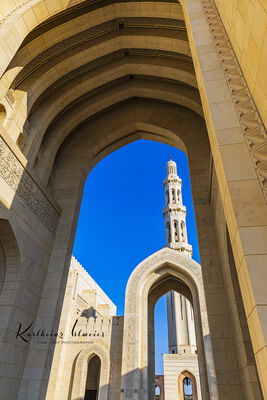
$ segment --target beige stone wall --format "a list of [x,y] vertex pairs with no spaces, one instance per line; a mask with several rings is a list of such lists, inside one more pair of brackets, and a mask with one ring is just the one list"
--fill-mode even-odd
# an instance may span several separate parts
[[[266,97],[257,95],[257,82],[264,93],[264,44],[258,57],[254,47],[259,47],[264,28],[261,19],[266,15],[258,10],[267,3],[235,1],[217,2],[226,28],[232,41],[237,58],[228,42],[216,13],[213,0],[181,0],[182,6],[177,2],[131,2],[94,5],[95,9],[82,16],[73,6],[84,1],[64,2],[52,0],[1,1],[0,70],[3,75],[0,82],[1,218],[9,223],[17,242],[17,252],[11,238],[5,248],[16,252],[14,259],[9,252],[9,278],[16,276],[17,290],[8,290],[9,282],[1,299],[3,315],[1,329],[1,362],[10,366],[4,370],[4,395],[11,399],[44,400],[54,346],[37,347],[34,343],[17,345],[13,337],[16,327],[12,321],[28,323],[34,320],[36,328],[43,324],[56,329],[63,299],[85,176],[98,161],[121,146],[141,138],[156,140],[173,145],[187,151],[189,158],[198,229],[206,298],[214,344],[220,348],[217,319],[225,327],[230,308],[224,301],[229,294],[222,284],[223,271],[218,260],[212,212],[209,202],[210,148],[217,176],[224,216],[227,223],[248,324],[262,386],[267,397],[266,371],[267,337],[266,331],[267,309],[266,287],[267,223],[266,134],[238,68],[239,60],[248,82],[262,116]],[[248,44],[246,49],[230,30],[240,30],[241,18],[226,22],[229,15],[253,18],[258,24],[246,20],[243,35]],[[74,80],[67,73],[83,66],[84,62],[99,62],[99,56],[104,63]],[[101,34],[93,44],[88,34],[85,43],[78,43],[75,34],[95,27],[98,23]],[[231,373],[232,359],[216,357],[216,370]],[[67,15],[60,15],[38,30],[38,25],[69,7]],[[124,18],[126,26],[133,14],[136,19],[122,31],[116,18]],[[109,52],[120,50],[120,57],[106,62]],[[108,30],[110,18],[115,18],[114,31]],[[208,131],[208,137],[202,119],[196,115],[205,116]],[[134,48],[129,57],[122,49]],[[54,90],[63,79],[64,83],[59,91]],[[227,381],[221,373],[219,377],[222,384]],[[58,49],[65,48],[58,59]],[[244,52],[244,66],[240,61]],[[219,250],[224,250],[219,239]],[[55,44],[57,51],[51,51]]]
[[263,398],[256,366],[256,361],[254,355],[243,303],[231,246],[225,219],[222,202],[218,188],[218,184],[215,171],[213,171],[212,185],[211,190],[211,203],[214,210],[215,220],[216,234],[219,246],[219,252],[221,263],[222,280],[225,292],[225,300],[228,309],[227,326],[227,330],[220,325],[218,325],[220,332],[224,330],[223,339],[217,339],[218,345],[215,355],[219,359],[221,365],[225,365],[227,359],[231,366],[232,374],[232,379],[228,381],[228,386],[225,392],[231,398],[238,392],[242,395],[242,399],[247,400],[255,399],[259,400]]
[[266,0],[215,0],[217,6],[239,62],[248,85],[264,123],[267,128],[267,76],[266,72],[267,68],[267,4]]
[[99,356],[101,363],[99,389],[99,400],[113,400],[118,398],[120,387],[121,356],[122,340],[123,317],[115,317],[116,308],[114,304],[74,257],[72,257],[66,290],[58,330],[60,335],[57,339],[50,376],[46,400],[77,400],[80,396],[84,396],[88,362],[95,355]]
[[179,376],[182,372],[186,370],[193,374],[196,380],[197,392],[197,400],[201,400],[202,399],[199,373],[197,355],[192,355],[164,354],[164,383],[165,399],[172,400],[184,400],[179,391]]

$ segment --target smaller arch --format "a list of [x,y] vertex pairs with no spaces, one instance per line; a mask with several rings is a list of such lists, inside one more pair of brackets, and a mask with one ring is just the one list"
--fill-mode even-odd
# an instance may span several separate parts
[[[185,370],[179,374],[178,379],[178,399],[181,400],[197,400],[197,388],[196,379],[194,375],[190,371],[186,370]],[[186,395],[184,388],[185,384],[188,380],[191,382],[192,388],[192,393],[190,397],[190,395]]]
[[[154,364],[152,319],[150,316],[158,298],[169,291],[174,290],[185,296],[193,305],[196,330],[197,345],[199,352],[199,367],[202,397],[206,399],[218,399],[217,383],[212,352],[202,276],[200,265],[193,260],[169,248],[165,247],[150,256],[139,264],[132,273],[128,281],[126,289],[126,298],[124,324],[121,390],[123,390],[128,386],[129,393],[133,393],[137,386],[142,399],[146,400],[152,397],[151,389],[154,390],[151,384],[154,379]],[[131,370],[130,377],[133,383],[130,388],[125,377]]]
[[160,393],[161,391],[159,386],[157,385],[155,385],[155,400],[158,400],[156,399],[160,400]]
[[21,259],[20,252],[16,238],[12,227],[9,221],[5,219],[0,218],[0,260],[1,264],[0,269],[0,307],[2,299],[1,294],[3,294],[5,290],[9,291],[12,290],[13,294],[13,300],[15,299],[16,291],[18,287],[19,283],[19,267],[21,264]]
[[97,356],[100,360],[101,366],[100,370],[99,383],[99,387],[98,400],[107,400],[108,396],[108,390],[110,370],[110,359],[109,354],[106,348],[101,345],[97,344],[91,344],[81,351],[78,356],[74,368],[74,376],[73,380],[71,396],[71,400],[84,400],[85,398],[86,383],[87,377],[88,366],[90,362],[93,358]]

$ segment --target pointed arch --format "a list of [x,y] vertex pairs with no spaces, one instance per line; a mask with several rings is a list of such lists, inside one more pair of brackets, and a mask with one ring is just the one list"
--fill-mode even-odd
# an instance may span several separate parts
[[87,375],[88,364],[93,357],[98,356],[101,362],[101,366],[99,382],[99,389],[98,400],[107,400],[108,396],[108,390],[110,370],[110,359],[108,350],[101,345],[97,344],[90,344],[85,349],[80,352],[77,358],[75,366],[71,397],[71,400],[83,400],[85,392]]
[[193,260],[169,248],[163,248],[146,259],[136,267],[129,279],[126,290],[126,297],[124,331],[123,346],[122,381],[121,391],[126,387],[131,388],[130,396],[140,391],[140,398],[145,400],[151,397],[151,384],[154,379],[153,372],[153,342],[151,346],[153,333],[150,320],[154,306],[159,297],[171,290],[176,290],[189,299],[193,304],[196,326],[200,376],[202,384],[201,388],[203,399],[218,399],[217,386],[212,354],[209,329],[201,269],[200,265]]
[[197,388],[196,379],[193,373],[187,370],[185,370],[179,374],[178,379],[178,399],[180,400],[184,400],[184,380],[187,378],[189,378],[192,384],[192,400],[197,400]]

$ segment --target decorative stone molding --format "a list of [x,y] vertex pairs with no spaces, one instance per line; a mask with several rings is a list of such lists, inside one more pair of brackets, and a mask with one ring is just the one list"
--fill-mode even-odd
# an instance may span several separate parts
[[[165,247],[157,252],[146,259],[134,270],[132,274],[126,289],[127,295],[127,300],[129,300],[127,304],[127,309],[128,313],[135,313],[137,304],[133,300],[135,297],[137,284],[141,279],[141,277],[145,275],[146,271],[150,271],[155,265],[155,255],[157,255],[157,265],[167,263],[175,265],[177,264],[177,251]],[[195,278],[198,282],[202,282],[202,274],[200,266],[193,260],[184,256],[179,254],[179,256],[183,261],[183,268],[188,270],[192,269],[192,265],[194,264],[194,274]]]
[[59,217],[59,213],[54,207],[29,174],[24,168],[6,144],[2,138],[0,138],[0,175],[4,180],[16,194],[24,204],[42,223],[53,235],[55,232]]
[[141,17],[128,17],[126,18],[117,18],[92,27],[85,30],[63,40],[57,43],[41,53],[30,61],[18,74],[11,85],[11,89],[14,90],[29,76],[38,68],[63,53],[75,47],[83,44],[100,36],[114,31],[119,29],[132,27],[158,28],[163,29],[161,28],[185,30],[185,22],[182,20],[167,18]]
[[232,97],[244,136],[253,161],[260,184],[267,203],[267,134],[264,126],[256,107],[249,89],[242,72],[228,36],[222,22],[218,11],[215,4],[214,0],[202,0],[203,9],[204,9],[217,52],[218,58],[222,66]]

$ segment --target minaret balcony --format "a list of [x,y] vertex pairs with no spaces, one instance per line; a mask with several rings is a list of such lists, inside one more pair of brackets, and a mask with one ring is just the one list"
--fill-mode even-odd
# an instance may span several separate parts
[[171,248],[175,250],[177,250],[181,253],[185,253],[183,254],[192,256],[192,246],[189,244],[185,242],[171,242],[170,245]]
[[186,207],[178,203],[174,203],[172,204],[168,204],[163,210],[163,214],[174,211],[181,212],[185,214],[186,214]]

